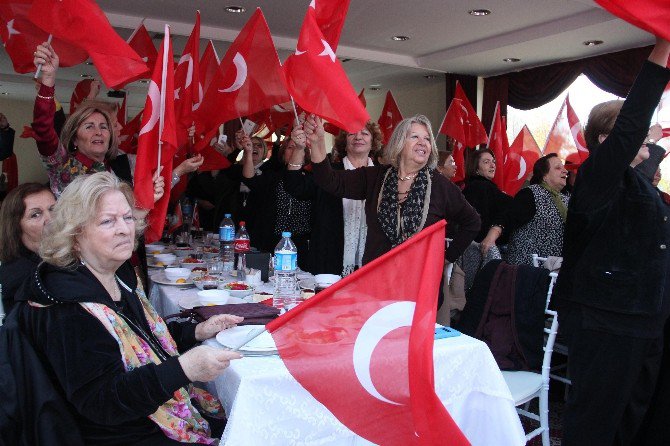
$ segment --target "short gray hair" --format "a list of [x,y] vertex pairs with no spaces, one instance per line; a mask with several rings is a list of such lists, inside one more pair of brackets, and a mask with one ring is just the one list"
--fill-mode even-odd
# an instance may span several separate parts
[[399,158],[404,146],[406,138],[410,131],[412,124],[420,124],[425,126],[430,136],[431,146],[431,153],[428,160],[427,165],[430,169],[434,169],[437,165],[439,155],[438,150],[433,133],[431,124],[427,117],[423,115],[416,115],[412,117],[403,119],[395,128],[384,150],[384,160],[397,169]]
[[[52,215],[51,221],[45,228],[40,247],[40,255],[46,262],[63,268],[74,266],[79,258],[74,248],[77,238],[82,232],[85,225],[94,219],[97,214],[101,199],[109,191],[119,191],[124,195],[134,214],[136,213],[134,195],[131,187],[113,174],[108,172],[101,172],[90,175],[76,177],[65,189],[56,203]],[[136,219],[135,246],[145,226],[144,220]]]

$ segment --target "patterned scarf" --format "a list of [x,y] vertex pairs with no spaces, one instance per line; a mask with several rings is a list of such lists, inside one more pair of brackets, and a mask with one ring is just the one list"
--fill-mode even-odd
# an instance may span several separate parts
[[425,167],[419,171],[411,187],[404,203],[400,204],[398,200],[398,172],[396,168],[390,167],[385,174],[377,207],[378,219],[383,231],[394,246],[398,245],[422,229],[426,221],[430,199],[432,183],[429,168]]
[[[159,409],[148,417],[158,425],[169,438],[176,441],[214,445],[218,444],[218,440],[211,438],[209,425],[191,402],[191,397],[195,399],[203,411],[215,416],[223,416],[223,410],[219,401],[207,392],[189,385],[188,388],[181,388],[174,393],[172,398],[158,408]],[[79,303],[83,308],[99,320],[114,339],[118,342],[125,369],[129,371],[150,363],[159,364],[161,360],[147,342],[130,328],[126,321],[113,310],[105,305],[94,303]],[[177,347],[169,333],[166,324],[149,303],[142,290],[138,288],[136,291],[144,310],[145,315],[152,332],[164,350],[173,356],[178,355]]]
[[544,180],[541,184],[542,187],[550,193],[553,202],[556,207],[563,222],[565,223],[567,216],[567,208],[561,198],[561,193],[551,188]]

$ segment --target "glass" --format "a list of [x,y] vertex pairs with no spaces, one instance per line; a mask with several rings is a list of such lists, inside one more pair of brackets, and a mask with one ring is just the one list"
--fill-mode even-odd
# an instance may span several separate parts
[[209,275],[220,276],[224,271],[223,262],[219,260],[214,260],[208,263],[208,273]]

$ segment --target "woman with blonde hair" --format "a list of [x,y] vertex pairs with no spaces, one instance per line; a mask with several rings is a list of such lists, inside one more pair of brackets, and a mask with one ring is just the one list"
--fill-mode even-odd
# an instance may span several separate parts
[[[192,347],[198,342],[216,335],[219,331],[241,322],[242,318],[230,315],[220,315],[198,324],[184,323],[165,324],[148,301],[128,261],[144,225],[136,219],[132,188],[110,173],[102,172],[77,178],[63,191],[41,243],[40,254],[44,260],[18,294],[16,315],[52,382],[68,402],[85,443],[102,445],[135,444],[169,445],[187,443],[216,444],[220,432],[213,433],[204,415],[223,416],[217,399],[192,387],[191,382],[213,380],[229,365],[229,361],[241,357],[238,353],[205,346]],[[21,356],[23,352],[9,352],[9,356]],[[35,407],[33,413],[41,413],[41,407]],[[192,401],[199,401],[200,407],[196,408]]]

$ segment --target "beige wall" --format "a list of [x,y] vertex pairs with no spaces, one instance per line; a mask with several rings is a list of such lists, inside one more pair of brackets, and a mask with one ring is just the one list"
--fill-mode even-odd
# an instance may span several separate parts
[[14,152],[17,158],[19,178],[19,183],[32,182],[46,183],[48,179],[46,172],[41,163],[35,143],[34,139],[30,138],[25,139],[18,136],[22,133],[24,125],[30,125],[32,118],[33,102],[11,100],[4,97],[0,97],[0,112],[6,115],[11,127],[16,131],[14,146]]

